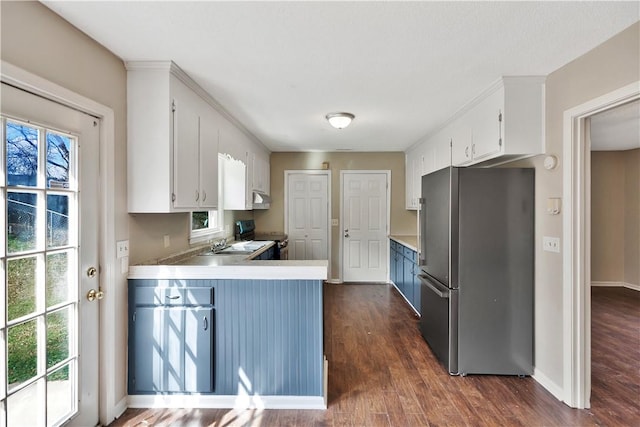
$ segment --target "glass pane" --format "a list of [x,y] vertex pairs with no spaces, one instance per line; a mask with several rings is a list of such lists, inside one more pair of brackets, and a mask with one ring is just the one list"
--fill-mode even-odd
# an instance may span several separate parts
[[8,340],[7,365],[9,390],[35,376],[37,373],[37,331],[36,318],[27,322],[17,325],[8,328]]
[[6,150],[7,184],[10,186],[37,186],[38,161],[38,133],[37,129],[29,126],[11,122],[7,122],[6,127]]
[[69,282],[69,268],[70,252],[61,252],[46,255],[46,306],[50,307],[54,305],[68,301],[72,297],[71,288],[72,283]]
[[69,218],[68,214],[69,206],[69,197],[65,195],[47,194],[47,248],[69,245]]
[[40,426],[44,425],[45,417],[45,384],[43,378],[12,395],[8,397],[7,406],[7,426]]
[[8,281],[7,292],[7,312],[8,320],[12,320],[34,312],[36,308],[36,280],[37,258],[34,256],[30,257],[15,259],[11,259],[7,261],[7,277]]
[[52,367],[69,357],[70,353],[70,341],[69,336],[72,326],[71,322],[72,318],[71,306],[66,308],[56,311],[47,315],[47,342],[46,346],[47,356],[47,368]]
[[73,378],[70,373],[72,370],[72,365],[64,365],[63,367],[55,371],[47,376],[47,426],[56,425],[70,417],[75,411],[74,405],[73,382]]
[[25,193],[9,192],[7,195],[7,242],[8,253],[13,253],[28,250],[32,250],[36,248],[37,240],[37,223],[36,219],[37,199],[37,195],[33,193]]
[[71,137],[48,132],[46,137],[47,145],[47,164],[46,169],[47,187],[52,188],[69,188],[69,174],[71,147]]
[[209,218],[209,213],[206,211],[202,212],[193,212],[192,215],[192,230],[197,230],[199,229],[208,228]]

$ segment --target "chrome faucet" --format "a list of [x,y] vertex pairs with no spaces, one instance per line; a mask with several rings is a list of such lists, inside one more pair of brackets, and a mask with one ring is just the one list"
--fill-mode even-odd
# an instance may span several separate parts
[[220,251],[227,247],[227,238],[223,238],[223,239],[213,242],[212,246],[211,247],[211,251],[215,253]]

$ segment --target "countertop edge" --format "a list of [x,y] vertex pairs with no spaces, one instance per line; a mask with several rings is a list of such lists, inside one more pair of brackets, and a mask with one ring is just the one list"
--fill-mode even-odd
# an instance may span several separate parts
[[214,279],[279,280],[327,280],[328,260],[318,261],[253,261],[231,265],[211,266],[187,265],[142,265],[129,267],[128,279]]

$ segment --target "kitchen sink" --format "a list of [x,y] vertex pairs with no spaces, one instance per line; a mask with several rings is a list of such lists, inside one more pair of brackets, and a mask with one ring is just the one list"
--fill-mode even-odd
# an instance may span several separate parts
[[243,242],[238,242],[220,249],[212,250],[205,252],[199,254],[203,256],[224,255],[247,255],[252,253],[258,250],[269,243],[269,241],[241,241]]

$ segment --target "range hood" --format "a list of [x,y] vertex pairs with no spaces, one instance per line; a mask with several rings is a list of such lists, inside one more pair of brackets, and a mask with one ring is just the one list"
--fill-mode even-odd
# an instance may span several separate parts
[[253,208],[256,209],[267,209],[270,207],[271,199],[269,195],[257,191],[253,191]]

